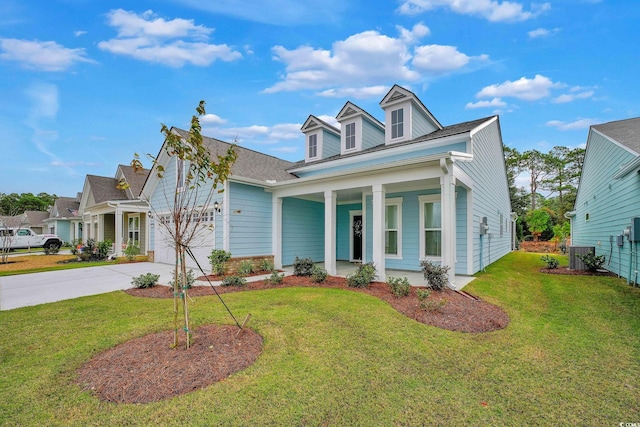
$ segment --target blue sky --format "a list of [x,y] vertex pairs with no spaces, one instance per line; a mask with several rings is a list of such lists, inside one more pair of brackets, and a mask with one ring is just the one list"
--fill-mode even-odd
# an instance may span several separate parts
[[82,190],[85,174],[113,176],[118,164],[128,164],[135,153],[156,155],[163,141],[160,124],[186,128],[200,99],[207,101],[207,115],[202,121],[205,135],[228,141],[237,139],[242,146],[293,161],[304,158],[304,140],[299,129],[310,113],[331,121],[347,101],[351,101],[382,121],[379,102],[394,83],[411,89],[444,126],[499,113],[504,143],[521,151],[536,149],[546,152],[556,145],[574,147],[585,144],[589,125],[640,116],[640,1],[574,0],[553,1],[447,0],[348,1],[340,0],[217,0],[213,2],[190,0],[167,0],[124,2],[92,0],[4,0],[0,5],[0,121],[3,161],[0,170],[0,193],[46,192],[69,197]]

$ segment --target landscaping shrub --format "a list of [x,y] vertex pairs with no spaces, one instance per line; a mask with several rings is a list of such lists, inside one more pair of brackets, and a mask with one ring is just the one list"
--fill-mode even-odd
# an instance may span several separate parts
[[430,296],[430,291],[431,290],[418,288],[417,290],[416,288],[416,293],[418,297],[419,301],[423,302],[424,301]]
[[448,281],[448,276],[447,274],[450,268],[450,267],[434,263],[426,260],[421,262],[421,267],[425,278],[427,282],[427,286],[435,290],[439,291],[443,290],[447,287]]
[[410,295],[410,283],[406,277],[401,278],[397,277],[389,277],[387,281],[393,295],[397,297],[402,297]]
[[129,240],[124,250],[124,253],[127,259],[127,260],[132,261],[134,260],[136,256],[140,253],[138,242],[137,242],[133,240]]
[[222,282],[221,281],[221,286],[231,286],[242,287],[246,286],[248,282],[245,278],[236,275],[232,275],[224,278]]
[[590,252],[585,254],[575,254],[576,257],[580,259],[585,266],[589,271],[595,271],[602,268],[604,264],[606,259],[604,255],[597,256],[593,253]]
[[259,266],[259,270],[262,271],[273,271],[275,267],[274,266],[273,262],[267,259],[264,259],[260,261]]
[[284,278],[284,273],[281,274],[276,271],[272,271],[272,272],[271,276],[267,279],[268,284],[276,285],[282,283],[282,282]]
[[112,248],[112,241],[108,240],[97,242],[93,239],[87,239],[86,243],[79,248],[77,255],[81,261],[98,261],[105,260],[107,257],[109,252]]
[[435,300],[429,299],[423,300],[420,304],[421,309],[430,312],[434,313],[435,312],[441,312],[445,305],[446,305],[447,301],[446,299]]
[[247,276],[253,273],[254,271],[253,262],[250,260],[243,260],[238,267],[237,273],[242,276]]
[[296,256],[293,266],[294,268],[293,274],[297,276],[311,276],[314,265],[312,260],[309,258],[300,258]]
[[146,273],[141,275],[137,277],[134,277],[131,283],[137,288],[149,288],[154,287],[157,283],[160,277],[160,275],[150,273]]
[[[195,282],[195,277],[193,271],[191,269],[187,271],[186,278],[186,285],[183,289],[191,289],[193,285]],[[172,279],[169,283],[170,286],[173,287],[175,286],[175,271],[173,271],[172,274]],[[182,272],[178,272],[178,284],[182,284],[183,280],[182,279]]]
[[44,254],[47,255],[54,255],[58,253],[60,249],[60,248],[58,245],[54,244],[53,245],[47,246],[43,248]]
[[224,250],[218,249],[214,249],[209,257],[210,262],[212,269],[212,273],[215,275],[225,275],[226,264],[231,258],[231,253]]
[[556,269],[559,265],[559,260],[556,258],[549,255],[545,255],[541,257],[541,260],[545,262],[547,264],[547,268],[550,269]]
[[315,283],[320,283],[325,281],[328,275],[327,271],[325,269],[318,266],[314,266],[312,270],[311,277],[312,281]]
[[356,272],[352,274],[347,276],[347,284],[349,287],[362,288],[367,288],[370,283],[372,282],[376,275],[376,270],[374,265],[371,261],[370,263],[361,264]]

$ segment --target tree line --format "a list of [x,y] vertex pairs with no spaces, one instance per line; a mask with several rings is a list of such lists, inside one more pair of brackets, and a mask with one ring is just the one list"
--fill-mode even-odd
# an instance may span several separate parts
[[[556,146],[546,154],[536,149],[520,153],[517,149],[504,145],[504,152],[510,191],[512,211],[518,215],[516,234],[520,242],[527,236],[532,236],[533,240],[549,240],[555,236],[563,239],[569,232],[569,221],[564,215],[573,209],[575,203],[580,176],[584,161],[585,149]],[[516,178],[522,174],[529,175],[528,188],[516,185]]]
[[19,215],[27,211],[48,211],[49,207],[53,206],[54,202],[59,196],[42,192],[36,195],[29,193],[20,193],[22,194],[12,193],[8,194],[0,193],[0,215],[12,216]]

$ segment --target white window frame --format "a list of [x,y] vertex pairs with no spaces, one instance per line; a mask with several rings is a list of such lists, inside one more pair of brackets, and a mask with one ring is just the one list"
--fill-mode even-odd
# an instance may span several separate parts
[[[403,200],[402,196],[397,198],[389,198],[385,200],[385,259],[402,259],[402,208]],[[397,231],[397,254],[390,254],[386,253],[387,241],[387,231]],[[386,209],[390,206],[397,206],[397,229],[391,229],[387,228],[387,222]]]
[[[316,132],[310,133],[306,135],[306,155],[305,157],[307,161],[321,159],[321,151],[322,135],[320,130]],[[313,156],[310,155],[311,143],[312,138],[315,139],[315,155]]]
[[[404,138],[405,134],[405,118],[404,107],[391,110],[390,114],[391,120],[391,140],[399,140]],[[396,112],[401,112],[402,116],[402,121],[394,121],[394,113],[398,113]],[[394,131],[397,133],[394,137]]]
[[[355,150],[357,145],[357,138],[356,134],[357,130],[356,121],[345,124],[345,134],[344,151],[350,151]],[[351,128],[351,133],[350,131]]]
[[177,157],[176,158],[176,191],[180,192],[184,190],[185,184],[185,177],[186,161]]
[[[442,242],[443,244],[442,235],[442,222],[441,223],[440,228],[430,228],[428,229],[424,227],[425,215],[424,205],[427,203],[440,203],[440,217],[442,221],[442,203],[440,194],[435,194],[431,195],[423,195],[418,197],[419,205],[419,260],[440,261],[442,260]],[[440,230],[441,237],[440,241],[441,245],[440,250],[441,256],[429,256],[425,255],[426,249],[426,244],[425,231],[437,231]]]
[[[140,215],[141,214],[138,213],[134,214],[129,214],[127,220],[127,241],[124,243],[128,243],[131,238],[131,233],[137,233],[137,239],[133,239],[139,246],[140,244],[141,230],[141,224]],[[136,219],[137,217],[137,230],[130,227],[132,219]],[[135,225],[135,220],[134,223]]]

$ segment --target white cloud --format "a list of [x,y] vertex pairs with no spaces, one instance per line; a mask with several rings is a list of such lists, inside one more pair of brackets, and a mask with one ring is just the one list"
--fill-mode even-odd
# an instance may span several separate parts
[[200,121],[203,125],[212,124],[223,124],[227,122],[227,120],[223,119],[216,115],[211,113],[207,113],[199,119]]
[[54,119],[58,113],[59,107],[59,94],[57,86],[49,83],[35,83],[27,88],[25,92],[31,103],[31,108],[29,114],[29,119],[34,124],[44,119]]
[[83,35],[87,33],[87,31],[81,30],[78,30],[74,31],[74,36],[78,37]]
[[70,49],[65,47],[53,41],[48,41],[44,42],[4,38],[0,40],[0,59],[19,62],[23,67],[31,69],[45,71],[64,71],[73,65],[78,62],[85,62],[94,63],[96,62],[88,58],[84,48]]
[[235,141],[244,145],[248,143],[261,145],[272,144],[285,140],[300,138],[302,134],[300,130],[301,124],[284,123],[271,126],[257,125],[253,125],[245,127],[219,127],[203,126],[202,133],[208,135],[227,141]]
[[588,119],[581,119],[571,122],[567,122],[555,120],[549,121],[546,124],[547,126],[554,127],[564,131],[571,130],[575,130],[588,129],[592,125],[599,123],[600,121],[596,119],[592,119],[586,118]]
[[379,95],[382,90],[379,82],[415,81],[426,75],[435,76],[460,69],[473,60],[486,60],[487,56],[471,57],[458,51],[455,47],[434,45],[416,46],[412,54],[411,49],[419,38],[428,34],[428,28],[421,23],[416,25],[410,31],[398,26],[399,36],[394,38],[375,31],[366,31],[352,35],[344,40],[334,42],[330,50],[303,46],[291,50],[281,46],[273,46],[274,59],[287,65],[283,80],[264,90],[265,94],[283,91],[324,89],[320,96],[333,97],[356,94],[361,97]]
[[537,75],[532,79],[523,77],[515,81],[506,81],[500,84],[489,85],[476,94],[477,99],[478,98],[513,97],[528,101],[535,101],[550,96],[551,89],[560,88],[566,86],[561,83],[555,83],[547,77],[541,75]]
[[522,3],[509,1],[483,0],[405,0],[398,9],[399,13],[407,15],[414,15],[439,8],[446,8],[455,13],[465,15],[478,16],[493,22],[512,22],[529,20],[550,9],[550,3],[533,3],[530,11],[525,11]]
[[351,98],[360,99],[383,96],[388,92],[389,88],[388,86],[376,85],[378,86],[372,86],[356,88],[349,88],[327,89],[318,93],[319,96],[335,98]]
[[[109,25],[117,29],[117,38],[98,43],[99,48],[115,54],[130,56],[136,59],[163,64],[174,67],[180,67],[188,63],[199,66],[207,66],[216,60],[231,61],[242,58],[242,54],[225,44],[207,44],[208,36],[214,30],[200,25],[195,25],[193,21],[179,18],[168,21],[158,17],[150,10],[139,15],[135,13],[118,9],[110,11],[107,15],[107,21]],[[187,42],[183,38],[193,40]]]
[[593,89],[588,91],[586,91],[573,94],[563,94],[553,99],[552,102],[557,103],[566,103],[571,102],[577,99],[585,99],[593,97],[594,93]]
[[338,129],[341,129],[341,125],[334,116],[324,115],[319,115],[315,117],[317,117],[321,120],[330,125]]
[[559,28],[555,28],[551,30],[543,28],[538,28],[527,33],[530,39],[541,38],[547,37],[554,34],[558,33],[560,30]]
[[488,101],[479,101],[475,103],[467,103],[464,109],[490,108],[499,108],[507,106],[507,103],[503,101],[499,98],[494,98]]
[[49,163],[52,166],[58,167],[69,168],[80,166],[86,166],[93,167],[100,166],[100,163],[93,162],[79,161],[68,161],[66,162],[58,160],[56,160]]

